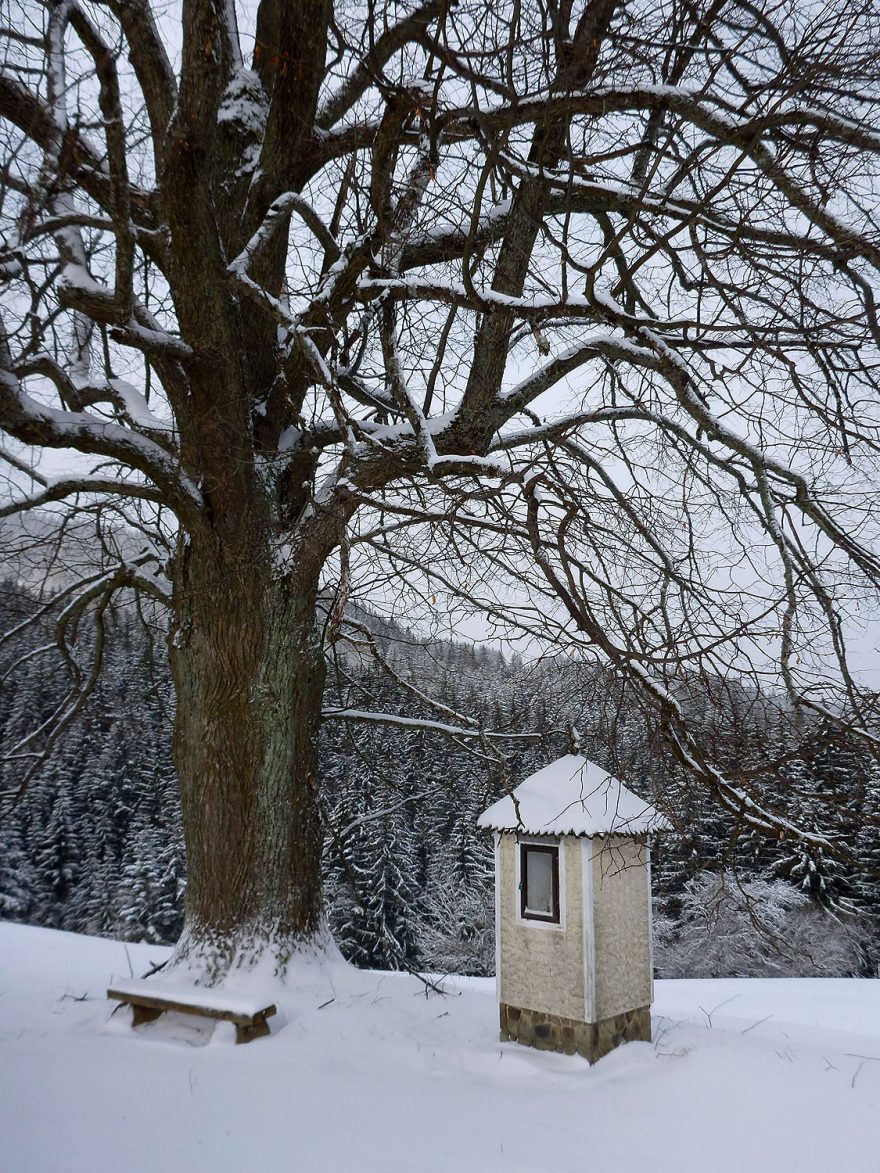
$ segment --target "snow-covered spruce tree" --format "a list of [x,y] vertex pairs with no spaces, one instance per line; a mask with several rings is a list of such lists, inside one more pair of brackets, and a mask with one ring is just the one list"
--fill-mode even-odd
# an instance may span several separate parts
[[339,909],[336,915],[337,938],[344,956],[359,966],[369,968],[400,969],[415,962],[414,921],[418,907],[417,894],[397,841],[394,826],[364,826],[350,833],[341,849],[343,858],[338,893]]
[[412,819],[412,799],[418,797],[400,774],[401,763],[406,761],[404,746],[387,747],[387,738],[379,729],[367,729],[353,746],[346,737],[329,751],[323,788],[328,797],[325,872],[333,902],[329,920],[344,956],[360,966],[397,969],[414,963],[414,931],[420,884],[418,850]]
[[[789,809],[796,812],[799,824],[853,841],[857,849],[861,847],[861,830],[868,817],[868,789],[870,777],[877,763],[861,746],[854,746],[841,736],[835,724],[821,719],[799,748],[799,756],[785,769],[786,795]],[[783,846],[782,854],[773,868],[773,875],[787,880],[818,903],[829,908],[849,909],[856,891],[853,881],[853,867],[828,854],[822,845],[813,845],[796,840],[792,844]],[[862,866],[856,852],[855,868]]]
[[[0,419],[13,494],[6,513],[50,507],[49,521],[85,510],[96,555],[79,588],[60,580],[56,626],[72,681],[66,701],[12,749],[37,769],[48,742],[76,715],[101,664],[108,598],[127,588],[170,610],[170,656],[177,697],[174,740],[188,862],[187,927],[180,948],[218,975],[233,957],[270,950],[280,959],[319,936],[321,832],[316,774],[326,650],[340,634],[348,594],[384,575],[485,607],[492,620],[602,656],[662,711],[664,733],[708,792],[760,830],[778,834],[782,820],[700,751],[671,685],[690,672],[773,668],[795,702],[838,711],[814,673],[824,623],[856,721],[861,700],[842,659],[839,607],[857,593],[875,597],[874,482],[878,248],[870,198],[879,159],[877,11],[873,0],[792,10],[771,3],[585,2],[305,0],[186,0],[169,11],[142,0],[48,0],[13,6],[3,28]],[[491,740],[466,714],[441,718],[489,752]],[[83,454],[64,474],[38,456],[51,448]],[[528,597],[503,581],[529,579]],[[92,625],[89,655],[77,637]]]
[[123,938],[159,943],[177,940],[181,927],[181,893],[184,887],[183,856],[179,841],[164,828],[140,821],[132,829],[128,848],[123,858],[117,900],[119,909],[113,929]]
[[18,827],[7,823],[0,826],[0,919],[14,921],[26,921],[31,912],[33,897],[34,880],[30,861],[23,849],[21,833]]
[[857,896],[862,905],[868,909],[877,922],[877,936],[880,937],[880,768],[875,764],[871,770],[867,780],[864,806],[855,854],[861,869],[854,883]]

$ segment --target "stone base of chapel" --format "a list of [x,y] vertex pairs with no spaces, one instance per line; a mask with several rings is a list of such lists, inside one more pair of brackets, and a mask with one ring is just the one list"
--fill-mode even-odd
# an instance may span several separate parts
[[542,1012],[517,1007],[500,1003],[500,1033],[502,1041],[513,1041],[539,1049],[581,1055],[592,1064],[622,1043],[632,1041],[651,1041],[650,1007],[644,1007],[611,1016],[596,1023],[588,1023]]

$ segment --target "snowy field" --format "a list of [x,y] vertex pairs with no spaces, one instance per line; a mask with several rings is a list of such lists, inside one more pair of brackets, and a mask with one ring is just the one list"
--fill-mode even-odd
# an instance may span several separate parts
[[167,951],[118,943],[0,923],[0,1169],[5,1173],[248,1173],[252,1171],[547,1171],[673,1173],[880,1171],[880,982],[836,980],[734,980],[658,982],[652,1044],[629,1044],[590,1068],[585,1061],[498,1043],[494,982],[480,979],[449,980],[450,997],[426,996],[418,981],[407,976],[311,966],[298,973],[296,990],[269,988],[280,1012],[271,1022],[273,1037],[236,1048],[230,1024],[190,1026],[199,1020],[165,1018],[132,1032],[126,1009],[113,1015],[103,993],[111,978],[138,976]]

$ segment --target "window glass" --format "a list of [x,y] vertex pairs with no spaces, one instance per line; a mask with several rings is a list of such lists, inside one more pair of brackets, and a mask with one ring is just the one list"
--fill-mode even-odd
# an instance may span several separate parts
[[547,851],[525,850],[526,870],[526,906],[528,911],[551,917],[554,912],[553,885],[553,855]]

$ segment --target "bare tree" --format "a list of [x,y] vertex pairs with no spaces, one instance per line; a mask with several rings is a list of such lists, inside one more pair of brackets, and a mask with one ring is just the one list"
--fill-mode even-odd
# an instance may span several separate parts
[[[390,571],[474,598],[494,618],[598,651],[663,706],[675,704],[666,678],[704,670],[776,672],[796,701],[840,712],[796,659],[821,622],[838,665],[833,683],[858,711],[860,698],[843,653],[845,600],[875,599],[880,567],[873,549],[877,407],[878,14],[872,0],[794,11],[771,0],[669,2],[262,0],[253,12],[226,0],[183,0],[177,24],[144,0],[34,0],[8,10],[0,101],[4,137],[0,414],[13,493],[5,512],[87,510],[97,521],[107,557],[82,586],[64,586],[62,638],[75,671],[71,697],[51,729],[69,720],[90,682],[70,647],[78,622],[99,618],[113,592],[132,587],[171,609],[169,648],[177,696],[174,748],[182,795],[189,875],[187,929],[181,948],[217,972],[234,957],[270,949],[281,959],[320,932],[320,825],[315,773],[327,644],[339,637],[352,585]],[[771,832],[797,833],[696,757],[678,716],[669,731],[719,797]],[[73,474],[55,478],[27,450],[74,450],[84,456]],[[112,534],[141,534],[135,555]],[[43,728],[19,752],[39,756]]]

